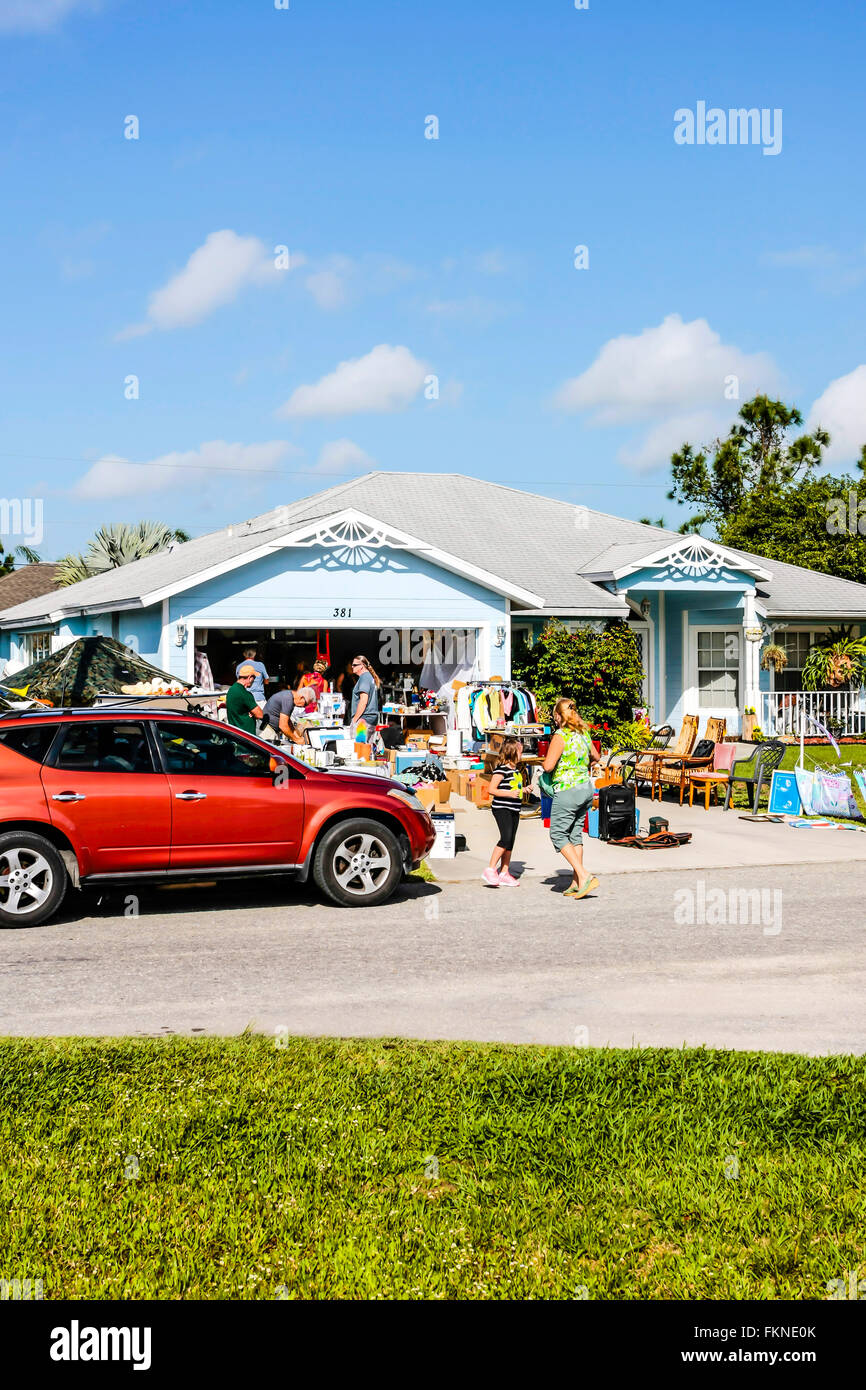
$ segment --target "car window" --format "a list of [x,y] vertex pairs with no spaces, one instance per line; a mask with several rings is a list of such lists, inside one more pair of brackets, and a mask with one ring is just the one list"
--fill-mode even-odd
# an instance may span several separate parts
[[154,771],[150,748],[143,725],[132,722],[119,722],[102,721],[71,723],[67,725],[65,736],[55,763],[58,769],[68,771],[89,771],[135,773],[150,773]]
[[270,776],[271,753],[268,749],[260,748],[240,738],[215,721],[211,727],[171,721],[161,722],[156,724],[158,738],[163,752],[166,768],[169,773],[197,776]]
[[36,762],[42,763],[57,731],[58,724],[28,724],[27,726],[0,730],[0,743],[21,755]]

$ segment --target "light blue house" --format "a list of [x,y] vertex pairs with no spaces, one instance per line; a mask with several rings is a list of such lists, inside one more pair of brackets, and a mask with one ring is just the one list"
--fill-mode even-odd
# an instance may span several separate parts
[[[79,635],[98,633],[116,637],[154,663],[191,683],[196,670],[196,652],[205,653],[218,683],[228,683],[244,648],[255,644],[269,669],[293,679],[297,665],[326,652],[335,675],[357,651],[388,667],[388,676],[419,675],[430,634],[454,640],[480,677],[510,676],[512,644],[522,635],[532,640],[550,616],[574,626],[620,618],[632,624],[645,664],[644,699],[655,721],[677,722],[683,714],[724,715],[735,731],[744,709],[753,707],[767,732],[788,727],[803,663],[815,636],[838,624],[866,625],[866,586],[725,548],[718,544],[460,475],[376,472],[68,588],[58,589],[0,613],[0,658],[22,663]],[[845,727],[866,728],[861,694],[846,691],[809,698],[826,717],[829,702]],[[761,668],[761,648],[770,638],[786,648],[790,664],[780,677]]]

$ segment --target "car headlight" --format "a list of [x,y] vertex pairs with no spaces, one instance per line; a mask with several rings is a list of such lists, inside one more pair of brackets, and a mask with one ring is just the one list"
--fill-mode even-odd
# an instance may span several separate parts
[[401,801],[415,811],[423,813],[426,809],[417,796],[410,792],[402,789],[394,788],[390,788],[387,794]]

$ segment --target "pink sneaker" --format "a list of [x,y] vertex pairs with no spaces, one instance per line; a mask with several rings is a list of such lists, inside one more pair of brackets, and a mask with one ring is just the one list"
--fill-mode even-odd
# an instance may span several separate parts
[[482,872],[482,879],[485,884],[492,887],[498,887],[501,880],[495,869],[488,867]]
[[498,880],[499,885],[508,887],[519,886],[519,880],[511,875],[509,871],[505,871],[499,875]]

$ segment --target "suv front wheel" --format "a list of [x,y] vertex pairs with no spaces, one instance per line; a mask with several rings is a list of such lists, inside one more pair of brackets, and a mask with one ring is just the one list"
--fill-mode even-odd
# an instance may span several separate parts
[[40,835],[26,831],[0,834],[0,927],[25,927],[40,924],[57,912],[65,897],[69,882],[66,866],[54,845]]
[[392,831],[376,821],[358,818],[341,822],[325,833],[316,851],[313,872],[316,884],[328,898],[342,906],[372,906],[383,902],[391,897],[402,877],[403,859],[400,844]]

